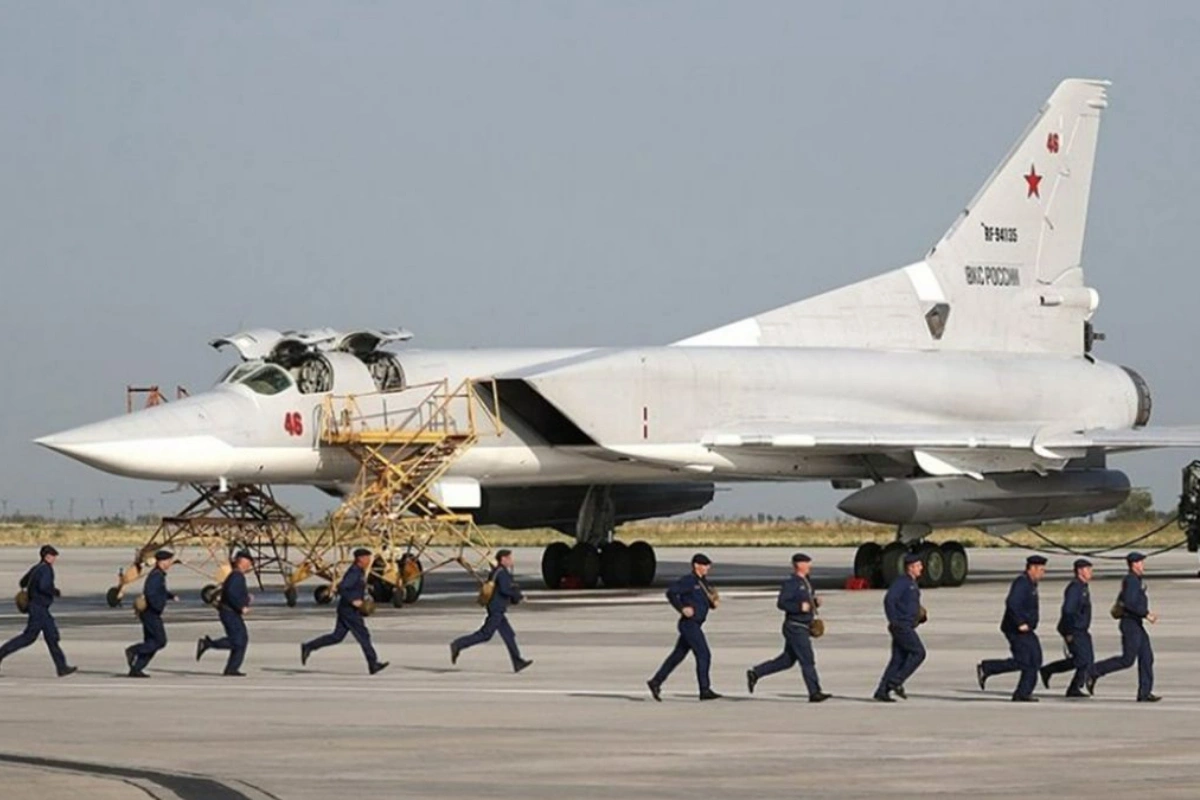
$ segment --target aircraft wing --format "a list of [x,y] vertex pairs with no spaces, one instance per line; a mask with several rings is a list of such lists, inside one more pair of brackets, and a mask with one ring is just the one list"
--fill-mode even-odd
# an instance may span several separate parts
[[1123,429],[1101,429],[1087,430],[1073,434],[1065,434],[1048,438],[1044,446],[1050,449],[1079,447],[1098,448],[1113,451],[1125,451],[1162,448],[1200,448],[1200,426],[1150,426],[1141,428]]
[[732,432],[714,432],[704,437],[701,444],[712,451],[750,450],[762,453],[832,452],[841,453],[909,453],[926,473],[934,476],[965,475],[979,478],[990,472],[1048,471],[1062,469],[1070,459],[1082,458],[1095,449],[1116,452],[1169,447],[1200,447],[1200,426],[1156,427],[1117,429],[1052,430],[1033,426],[873,425],[848,425],[827,423],[798,427],[766,426]]
[[1023,449],[1053,451],[1067,451],[1097,448],[1108,450],[1129,450],[1174,447],[1200,447],[1200,426],[1157,426],[1123,429],[1050,430],[1027,425],[954,426],[950,425],[847,425],[835,423],[821,423],[813,425],[780,427],[771,425],[706,434],[701,443],[710,449],[747,448],[766,450],[827,450],[874,451],[927,449]]
[[901,425],[848,425],[836,423],[821,423],[812,425],[782,427],[770,425],[710,433],[703,438],[702,444],[710,449],[743,448],[776,451],[798,449],[804,450],[877,451],[923,449],[1032,448],[1038,429],[1032,426],[985,426]]

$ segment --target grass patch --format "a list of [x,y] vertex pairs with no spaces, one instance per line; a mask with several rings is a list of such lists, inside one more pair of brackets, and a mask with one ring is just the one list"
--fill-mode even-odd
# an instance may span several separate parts
[[[894,529],[888,526],[832,522],[756,522],[684,520],[634,523],[619,529],[620,538],[626,541],[643,540],[660,547],[849,547],[870,541],[884,544],[894,539]],[[0,526],[0,546],[33,548],[46,543],[69,547],[140,547],[151,538],[155,528],[147,526],[103,526],[71,524],[30,525],[4,524]],[[1111,547],[1123,543],[1152,529],[1157,523],[1059,523],[1042,526],[1040,530],[1049,538],[1073,548]],[[555,541],[568,541],[561,534],[550,530],[509,531],[496,528],[484,528],[493,547],[542,547]],[[1005,541],[973,529],[949,529],[936,532],[929,538],[937,543],[955,539],[968,547],[1006,547]],[[1142,550],[1176,544],[1184,534],[1172,523],[1158,534],[1137,544]],[[1025,547],[1046,545],[1034,533],[1020,532],[1007,536],[1011,541]]]

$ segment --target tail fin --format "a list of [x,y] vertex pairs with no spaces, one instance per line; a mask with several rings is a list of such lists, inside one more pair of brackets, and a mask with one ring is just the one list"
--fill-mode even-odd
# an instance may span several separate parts
[[1020,138],[943,237],[922,262],[683,340],[680,345],[814,346],[1081,354],[1084,350],[1084,325],[1096,308],[1099,295],[1084,286],[1081,255],[1101,111],[1107,106],[1106,81],[1071,79],[1061,83]]
[[1100,111],[1107,106],[1106,81],[1071,79],[1061,83],[1021,137],[926,259],[936,273],[961,269],[968,265],[998,265],[1021,269],[1023,279],[1054,285],[1065,279],[1081,287],[1081,255],[1099,126]]

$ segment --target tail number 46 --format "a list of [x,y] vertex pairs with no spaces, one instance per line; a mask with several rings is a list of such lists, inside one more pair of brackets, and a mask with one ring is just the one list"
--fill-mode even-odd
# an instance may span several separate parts
[[304,429],[302,416],[300,412],[293,411],[285,414],[284,421],[284,429],[289,435],[298,437],[302,435]]

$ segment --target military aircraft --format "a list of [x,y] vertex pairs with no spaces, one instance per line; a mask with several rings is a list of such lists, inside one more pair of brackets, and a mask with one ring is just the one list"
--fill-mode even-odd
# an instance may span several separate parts
[[925,257],[905,267],[660,347],[435,351],[384,349],[409,338],[404,330],[278,332],[261,328],[218,339],[213,346],[234,348],[243,359],[208,393],[36,440],[39,444],[103,470],[130,477],[207,485],[228,482],[313,485],[337,495],[353,479],[358,465],[311,434],[325,395],[358,394],[362,403],[386,404],[388,393],[433,380],[485,380],[494,385],[505,432],[475,445],[455,462],[443,482],[448,504],[472,510],[479,522],[518,528],[548,525],[577,540],[546,548],[542,575],[551,587],[570,574],[589,584],[646,584],[654,577],[655,553],[644,542],[629,548],[614,537],[618,526],[629,520],[670,515],[704,507],[719,482],[823,480],[854,491],[838,505],[845,514],[897,526],[897,540],[885,547],[866,543],[856,552],[855,573],[886,584],[910,549],[922,556],[927,585],[960,585],[969,571],[967,552],[953,541],[938,546],[925,540],[934,528],[969,525],[993,532],[1111,509],[1128,497],[1130,479],[1107,464],[1108,454],[1138,449],[1200,446],[1200,428],[1150,428],[1151,394],[1136,371],[1095,359],[1092,320],[1100,295],[1085,283],[1081,257],[1100,117],[1107,104],[1106,81],[1073,79],[1061,83],[990,177]]

